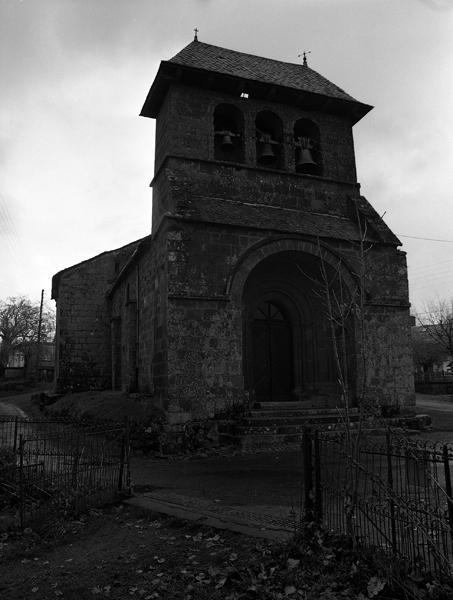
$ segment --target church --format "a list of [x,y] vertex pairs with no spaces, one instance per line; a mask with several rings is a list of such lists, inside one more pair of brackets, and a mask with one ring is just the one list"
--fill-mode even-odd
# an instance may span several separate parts
[[146,394],[166,412],[170,424],[211,417],[237,404],[261,406],[290,403],[308,409],[340,406],[346,388],[353,406],[366,398],[378,411],[405,414],[414,412],[414,402],[406,257],[399,240],[362,195],[357,180],[352,127],[373,108],[357,100],[308,66],[306,57],[297,65],[202,43],[196,38],[170,60],[162,61],[140,113],[143,117],[156,119],[155,164],[153,182],[152,229],[149,236],[64,269],[53,277],[52,294],[57,306],[56,365],[57,390],[113,389]]

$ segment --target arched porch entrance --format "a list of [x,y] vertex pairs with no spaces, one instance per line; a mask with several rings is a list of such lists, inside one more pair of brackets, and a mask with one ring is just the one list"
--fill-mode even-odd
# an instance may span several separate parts
[[[282,251],[263,258],[250,272],[244,284],[242,301],[243,307],[243,353],[245,385],[254,401],[265,402],[298,401],[309,407],[322,407],[337,406],[340,394],[337,366],[334,353],[334,344],[321,276],[321,262],[318,257],[304,252]],[[354,354],[352,344],[352,319],[344,328],[347,355],[343,361],[343,369],[351,386],[353,379]],[[324,268],[330,270],[334,287],[339,284],[330,265],[324,264]]]

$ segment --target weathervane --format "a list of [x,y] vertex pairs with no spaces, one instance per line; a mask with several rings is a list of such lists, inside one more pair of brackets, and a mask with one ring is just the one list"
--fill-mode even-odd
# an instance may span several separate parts
[[194,41],[198,41],[198,33],[199,31],[197,27],[195,27],[194,30]]
[[303,66],[308,66],[307,62],[307,58],[306,55],[312,52],[310,51],[303,51],[303,53],[298,55],[299,59],[302,55],[303,57]]

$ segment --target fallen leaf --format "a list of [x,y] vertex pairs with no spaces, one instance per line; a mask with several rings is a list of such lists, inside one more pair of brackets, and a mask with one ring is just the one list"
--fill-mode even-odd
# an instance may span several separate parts
[[292,595],[293,594],[297,591],[295,587],[291,585],[292,586],[287,586],[284,588],[284,592],[286,596]]
[[367,585],[367,589],[368,597],[372,598],[377,595],[382,591],[386,584],[386,581],[377,577],[371,577]]
[[297,559],[288,558],[287,563],[288,570],[289,569],[293,569],[299,566],[301,560]]

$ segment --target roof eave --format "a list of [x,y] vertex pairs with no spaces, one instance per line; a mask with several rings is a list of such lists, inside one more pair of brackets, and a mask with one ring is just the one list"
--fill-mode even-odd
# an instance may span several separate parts
[[295,105],[305,103],[323,110],[349,115],[353,125],[364,117],[373,107],[353,99],[349,100],[284,86],[250,79],[245,80],[236,76],[209,70],[191,67],[168,61],[162,61],[155,79],[149,91],[139,116],[151,118],[156,118],[171,82],[180,81],[185,74],[185,83],[190,83],[191,79],[199,80],[201,75],[209,75],[209,89],[219,88],[223,90],[230,88],[231,92],[236,93],[242,85],[241,91],[248,91],[255,97],[263,96],[264,99],[270,90],[274,91],[273,100]]

